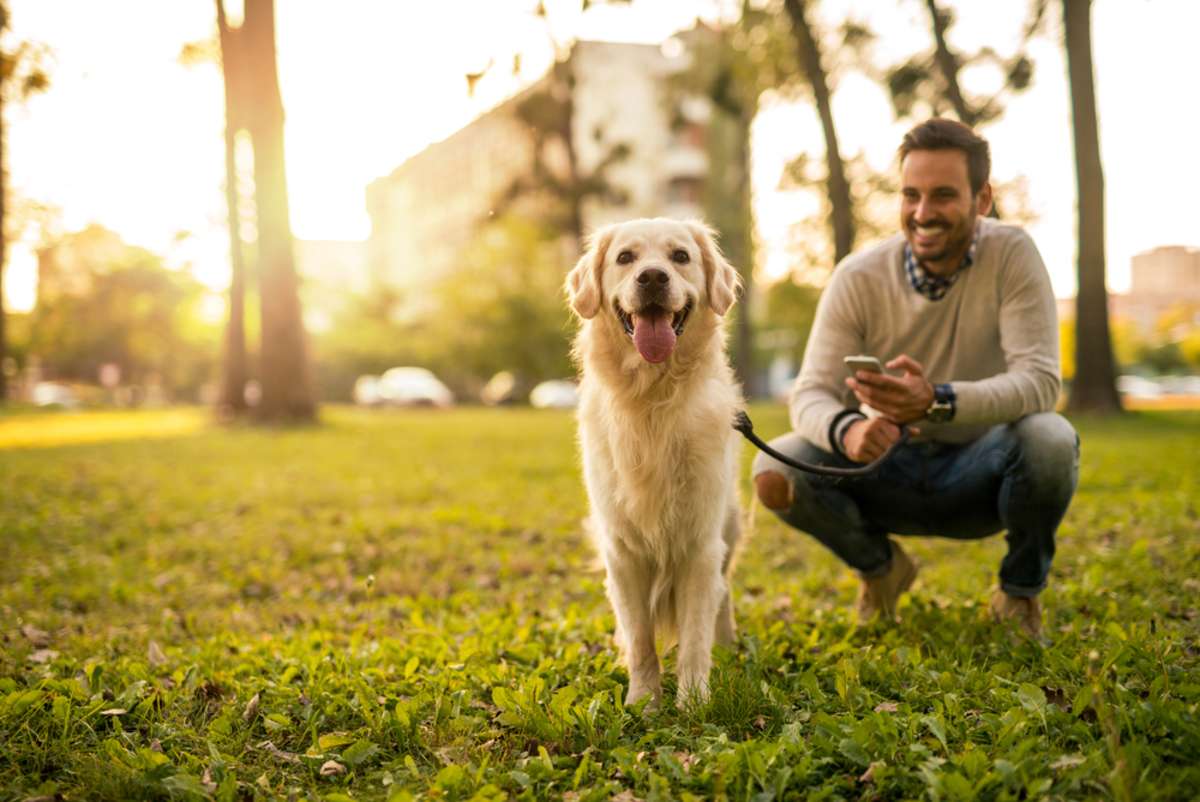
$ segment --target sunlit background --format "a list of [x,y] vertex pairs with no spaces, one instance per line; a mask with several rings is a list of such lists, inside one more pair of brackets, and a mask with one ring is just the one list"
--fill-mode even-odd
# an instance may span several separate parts
[[[230,271],[224,190],[222,77],[217,60],[180,57],[187,44],[215,40],[213,2],[12,0],[9,39],[43,44],[50,88],[19,103],[7,103],[7,163],[16,210],[10,217],[5,293],[9,311],[29,311],[36,301],[37,248],[95,222],[161,257],[169,267],[187,267],[212,292],[201,313],[212,324],[223,321]],[[582,3],[577,0],[450,0],[434,3],[356,1],[336,4],[279,2],[277,12],[278,71],[283,94],[291,219],[300,271],[362,243],[348,288],[371,286],[367,186],[537,82],[579,40],[677,46],[673,36],[696,25],[730,26],[741,3],[706,0],[683,2]],[[1093,52],[1106,191],[1108,288],[1118,294],[1130,290],[1132,257],[1159,246],[1199,246],[1200,110],[1189,87],[1200,71],[1195,35],[1200,28],[1200,5],[1189,0],[1096,0],[1093,10]],[[1045,258],[1058,297],[1075,293],[1075,181],[1069,98],[1058,5],[1051,4],[1046,21],[1025,49],[1036,67],[1029,90],[1004,97],[1004,114],[981,129],[993,145],[994,175],[1011,216],[1027,224]],[[885,174],[894,168],[894,149],[912,119],[897,119],[877,71],[931,46],[924,3],[831,0],[817,4],[815,23],[825,32],[828,61],[837,62],[833,106],[843,153]],[[786,166],[803,153],[819,161],[825,144],[810,97],[766,93],[752,131],[756,275],[761,288],[792,275],[819,284],[831,267],[798,221],[820,213],[819,193],[780,182]],[[1026,3],[946,2],[956,12],[950,42],[957,51],[1012,53],[1030,14]],[[837,52],[837,30],[847,20],[862,21],[875,33],[867,63]],[[965,88],[982,95],[997,89],[994,70],[968,67],[961,73]],[[336,324],[328,310],[308,309],[305,320],[318,334]],[[413,260],[389,270],[421,271]],[[467,74],[481,75],[469,91]]]

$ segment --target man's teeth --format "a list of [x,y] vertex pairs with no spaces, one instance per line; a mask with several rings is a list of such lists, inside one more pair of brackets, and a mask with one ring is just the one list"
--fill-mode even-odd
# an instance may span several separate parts
[[921,226],[919,225],[915,227],[917,233],[923,236],[932,236],[939,233],[944,229],[940,226]]

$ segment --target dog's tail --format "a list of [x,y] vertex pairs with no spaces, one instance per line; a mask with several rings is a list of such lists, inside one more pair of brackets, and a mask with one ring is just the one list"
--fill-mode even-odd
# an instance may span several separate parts
[[678,642],[678,625],[674,587],[665,573],[660,572],[653,581],[651,589],[650,602],[651,620],[653,621],[656,639],[660,642],[663,652],[667,651]]

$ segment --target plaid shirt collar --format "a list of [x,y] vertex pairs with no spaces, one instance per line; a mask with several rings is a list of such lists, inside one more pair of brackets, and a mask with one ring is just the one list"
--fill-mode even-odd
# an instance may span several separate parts
[[939,276],[926,270],[914,256],[910,245],[906,243],[904,251],[904,265],[910,284],[916,292],[933,301],[941,300],[957,280],[962,271],[971,266],[975,262],[978,238],[978,228],[976,228],[968,248],[958,269],[948,277]]

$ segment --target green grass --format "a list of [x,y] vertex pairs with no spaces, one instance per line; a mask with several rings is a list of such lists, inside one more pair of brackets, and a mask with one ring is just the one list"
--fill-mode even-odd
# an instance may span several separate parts
[[[0,799],[465,799],[1187,799],[1200,787],[1200,413],[1137,413],[1117,422],[1077,421],[1084,441],[1081,486],[1062,529],[1051,587],[1044,595],[1050,646],[1013,641],[986,622],[983,609],[1004,546],[1001,537],[972,544],[909,540],[924,570],[895,627],[856,628],[849,612],[856,580],[814,542],[760,512],[735,574],[738,649],[718,655],[713,700],[703,707],[641,714],[619,707],[626,678],[610,645],[611,618],[597,568],[579,527],[586,510],[569,415],[528,410],[370,413],[332,409],[321,427],[281,431],[214,428],[197,412],[8,416],[0,430]],[[782,409],[757,410],[760,432],[783,432]]]

